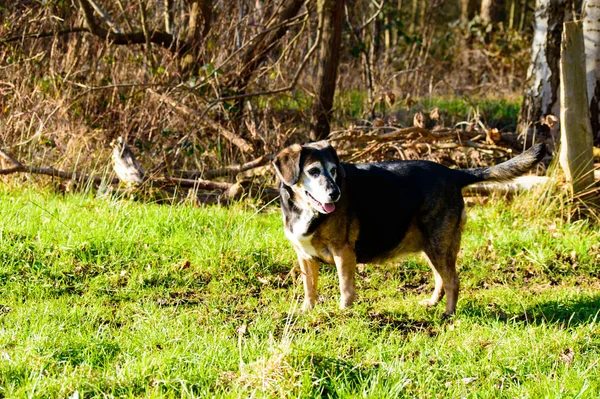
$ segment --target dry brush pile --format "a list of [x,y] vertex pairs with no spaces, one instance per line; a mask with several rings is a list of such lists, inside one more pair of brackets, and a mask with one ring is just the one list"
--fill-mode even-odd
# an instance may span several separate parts
[[[115,182],[112,158],[120,136],[129,146],[143,172],[143,183],[152,181],[167,187],[181,186],[236,197],[243,187],[273,184],[267,169],[270,156],[287,144],[309,140],[313,126],[310,113],[315,97],[316,54],[314,50],[319,38],[319,14],[315,3],[296,0],[232,1],[166,0],[162,2],[90,0],[37,2],[28,0],[0,6],[3,23],[0,27],[0,148],[0,174],[27,176],[41,174],[67,179]],[[408,95],[481,93],[492,88],[517,86],[524,74],[524,66],[518,65],[513,73],[501,62],[504,52],[523,51],[517,41],[509,43],[493,40],[474,22],[448,27],[449,21],[455,19],[453,4],[442,2],[427,9],[420,22],[424,27],[388,23],[392,19],[399,21],[408,16],[372,2],[346,2],[335,112],[332,116],[333,133],[329,137],[346,161],[425,158],[456,166],[480,166],[501,161],[523,146],[508,134],[500,134],[474,121],[455,127],[419,125],[418,119],[401,121],[377,111],[374,105],[379,97],[393,91],[398,98]],[[477,50],[485,42],[492,42],[493,53]],[[359,107],[346,101],[358,92]],[[453,57],[448,56],[461,47],[468,49]],[[473,57],[483,57],[485,62],[473,62]]]

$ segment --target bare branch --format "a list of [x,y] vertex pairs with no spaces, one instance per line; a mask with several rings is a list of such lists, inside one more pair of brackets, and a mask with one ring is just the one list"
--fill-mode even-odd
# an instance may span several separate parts
[[117,184],[119,180],[115,178],[113,179],[107,179],[103,177],[89,175],[75,171],[63,171],[52,168],[44,168],[28,166],[24,165],[4,151],[0,149],[0,156],[15,165],[14,167],[5,169],[0,169],[0,175],[7,175],[17,173],[27,173],[45,175],[58,178],[75,180],[84,182],[91,181],[95,184],[100,184],[103,182],[110,184]]
[[378,5],[376,1],[371,2],[377,7],[377,9],[373,15],[361,26],[355,29],[358,33],[359,32],[366,28],[381,12],[384,4],[384,0],[379,4]]
[[[245,140],[218,123],[211,120],[205,117],[209,107],[201,113],[169,98],[165,95],[163,95],[153,90],[149,90],[150,94],[158,98],[159,100],[168,104],[180,112],[187,115],[195,115],[200,117],[206,123],[226,139],[246,153],[252,153],[254,150],[251,144],[250,144]],[[189,134],[183,137],[186,139]],[[183,139],[179,141],[182,142]]]
[[[107,30],[99,26],[94,20],[92,7],[88,0],[78,0],[85,19],[89,32],[95,35],[108,40],[113,44],[118,45],[142,44],[146,43],[146,35],[142,31],[120,34]],[[175,37],[163,31],[151,30],[148,34],[150,42],[157,44],[167,49],[172,52],[182,54],[190,50],[191,46],[187,43],[178,43]]]
[[289,0],[289,3],[279,12],[277,20],[274,25],[279,26],[279,28],[271,32],[269,28],[258,36],[254,45],[248,48],[242,57],[242,69],[236,79],[234,79],[233,86],[237,86],[239,90],[246,87],[253,73],[263,61],[271,50],[276,44],[286,33],[288,29],[287,23],[295,17],[306,0]]
[[74,27],[72,28],[54,31],[49,31],[30,34],[25,34],[9,37],[4,39],[0,39],[0,44],[8,44],[6,43],[27,39],[35,39],[55,36],[56,35],[62,35],[74,33],[89,32],[89,29],[86,27]]
[[264,155],[249,162],[239,165],[232,165],[221,168],[207,170],[205,171],[186,171],[182,172],[182,176],[189,179],[195,179],[201,177],[207,178],[208,179],[217,177],[234,175],[263,166],[272,160],[275,157],[272,155]]
[[230,96],[220,97],[212,101],[207,105],[207,109],[211,108],[215,105],[222,102],[240,99],[244,99],[254,97],[277,94],[293,90],[296,86],[303,70],[311,56],[313,55],[320,42],[320,34],[317,34],[317,37],[313,45],[309,50],[301,62],[292,79],[291,83],[287,86],[270,90],[260,91]]
[[113,32],[117,34],[121,34],[122,33],[115,23],[110,17],[107,12],[106,12],[93,0],[87,0],[98,14],[100,15],[107,25],[111,28]]
[[226,190],[232,187],[235,183],[220,182],[216,182],[207,180],[197,179],[190,179],[176,178],[170,177],[168,178],[152,180],[150,181],[154,182],[159,183],[175,184],[181,187],[201,189],[202,190]]
[[0,149],[0,156],[11,163],[12,164],[17,168],[24,168],[24,167],[20,162],[10,155],[3,150]]

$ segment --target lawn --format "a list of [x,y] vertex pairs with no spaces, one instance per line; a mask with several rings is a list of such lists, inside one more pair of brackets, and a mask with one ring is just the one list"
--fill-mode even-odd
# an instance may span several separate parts
[[308,314],[299,313],[302,290],[298,277],[289,273],[295,263],[295,254],[283,235],[279,210],[273,206],[262,208],[244,202],[228,208],[156,205],[77,194],[66,195],[0,186],[0,398],[183,397],[360,397],[595,398],[600,396],[600,328],[597,322],[600,306],[598,267],[600,260],[600,226],[587,221],[566,221],[558,210],[551,210],[550,199],[518,198],[511,202],[495,201],[471,207],[459,261],[462,289],[455,318],[442,322],[443,305],[429,310],[418,305],[432,290],[431,274],[423,260],[413,257],[402,263],[360,268],[357,280],[360,301],[350,311],[337,309],[337,280],[333,267],[323,265],[319,304]]

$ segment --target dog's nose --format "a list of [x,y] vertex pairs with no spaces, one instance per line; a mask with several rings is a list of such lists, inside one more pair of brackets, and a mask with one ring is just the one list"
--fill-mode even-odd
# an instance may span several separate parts
[[339,200],[340,196],[340,192],[337,188],[329,193],[329,197],[330,201],[335,202]]

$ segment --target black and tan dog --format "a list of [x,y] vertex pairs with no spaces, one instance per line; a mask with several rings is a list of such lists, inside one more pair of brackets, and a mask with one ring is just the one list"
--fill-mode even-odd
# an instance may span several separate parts
[[523,174],[532,168],[544,156],[545,146],[539,144],[511,160],[486,169],[455,170],[430,161],[405,161],[357,164],[340,163],[335,150],[325,141],[304,145],[293,145],[281,151],[272,163],[281,182],[280,189],[285,234],[296,250],[303,277],[305,295],[303,310],[314,307],[317,297],[318,266],[320,262],[335,264],[338,273],[341,296],[340,308],[350,306],[355,300],[355,271],[357,263],[380,263],[396,259],[403,254],[421,252],[426,255],[435,277],[435,287],[430,298],[421,303],[432,307],[446,294],[446,316],[454,314],[458,297],[459,281],[456,271],[456,261],[465,219],[464,204],[461,188],[477,182],[507,180]]

